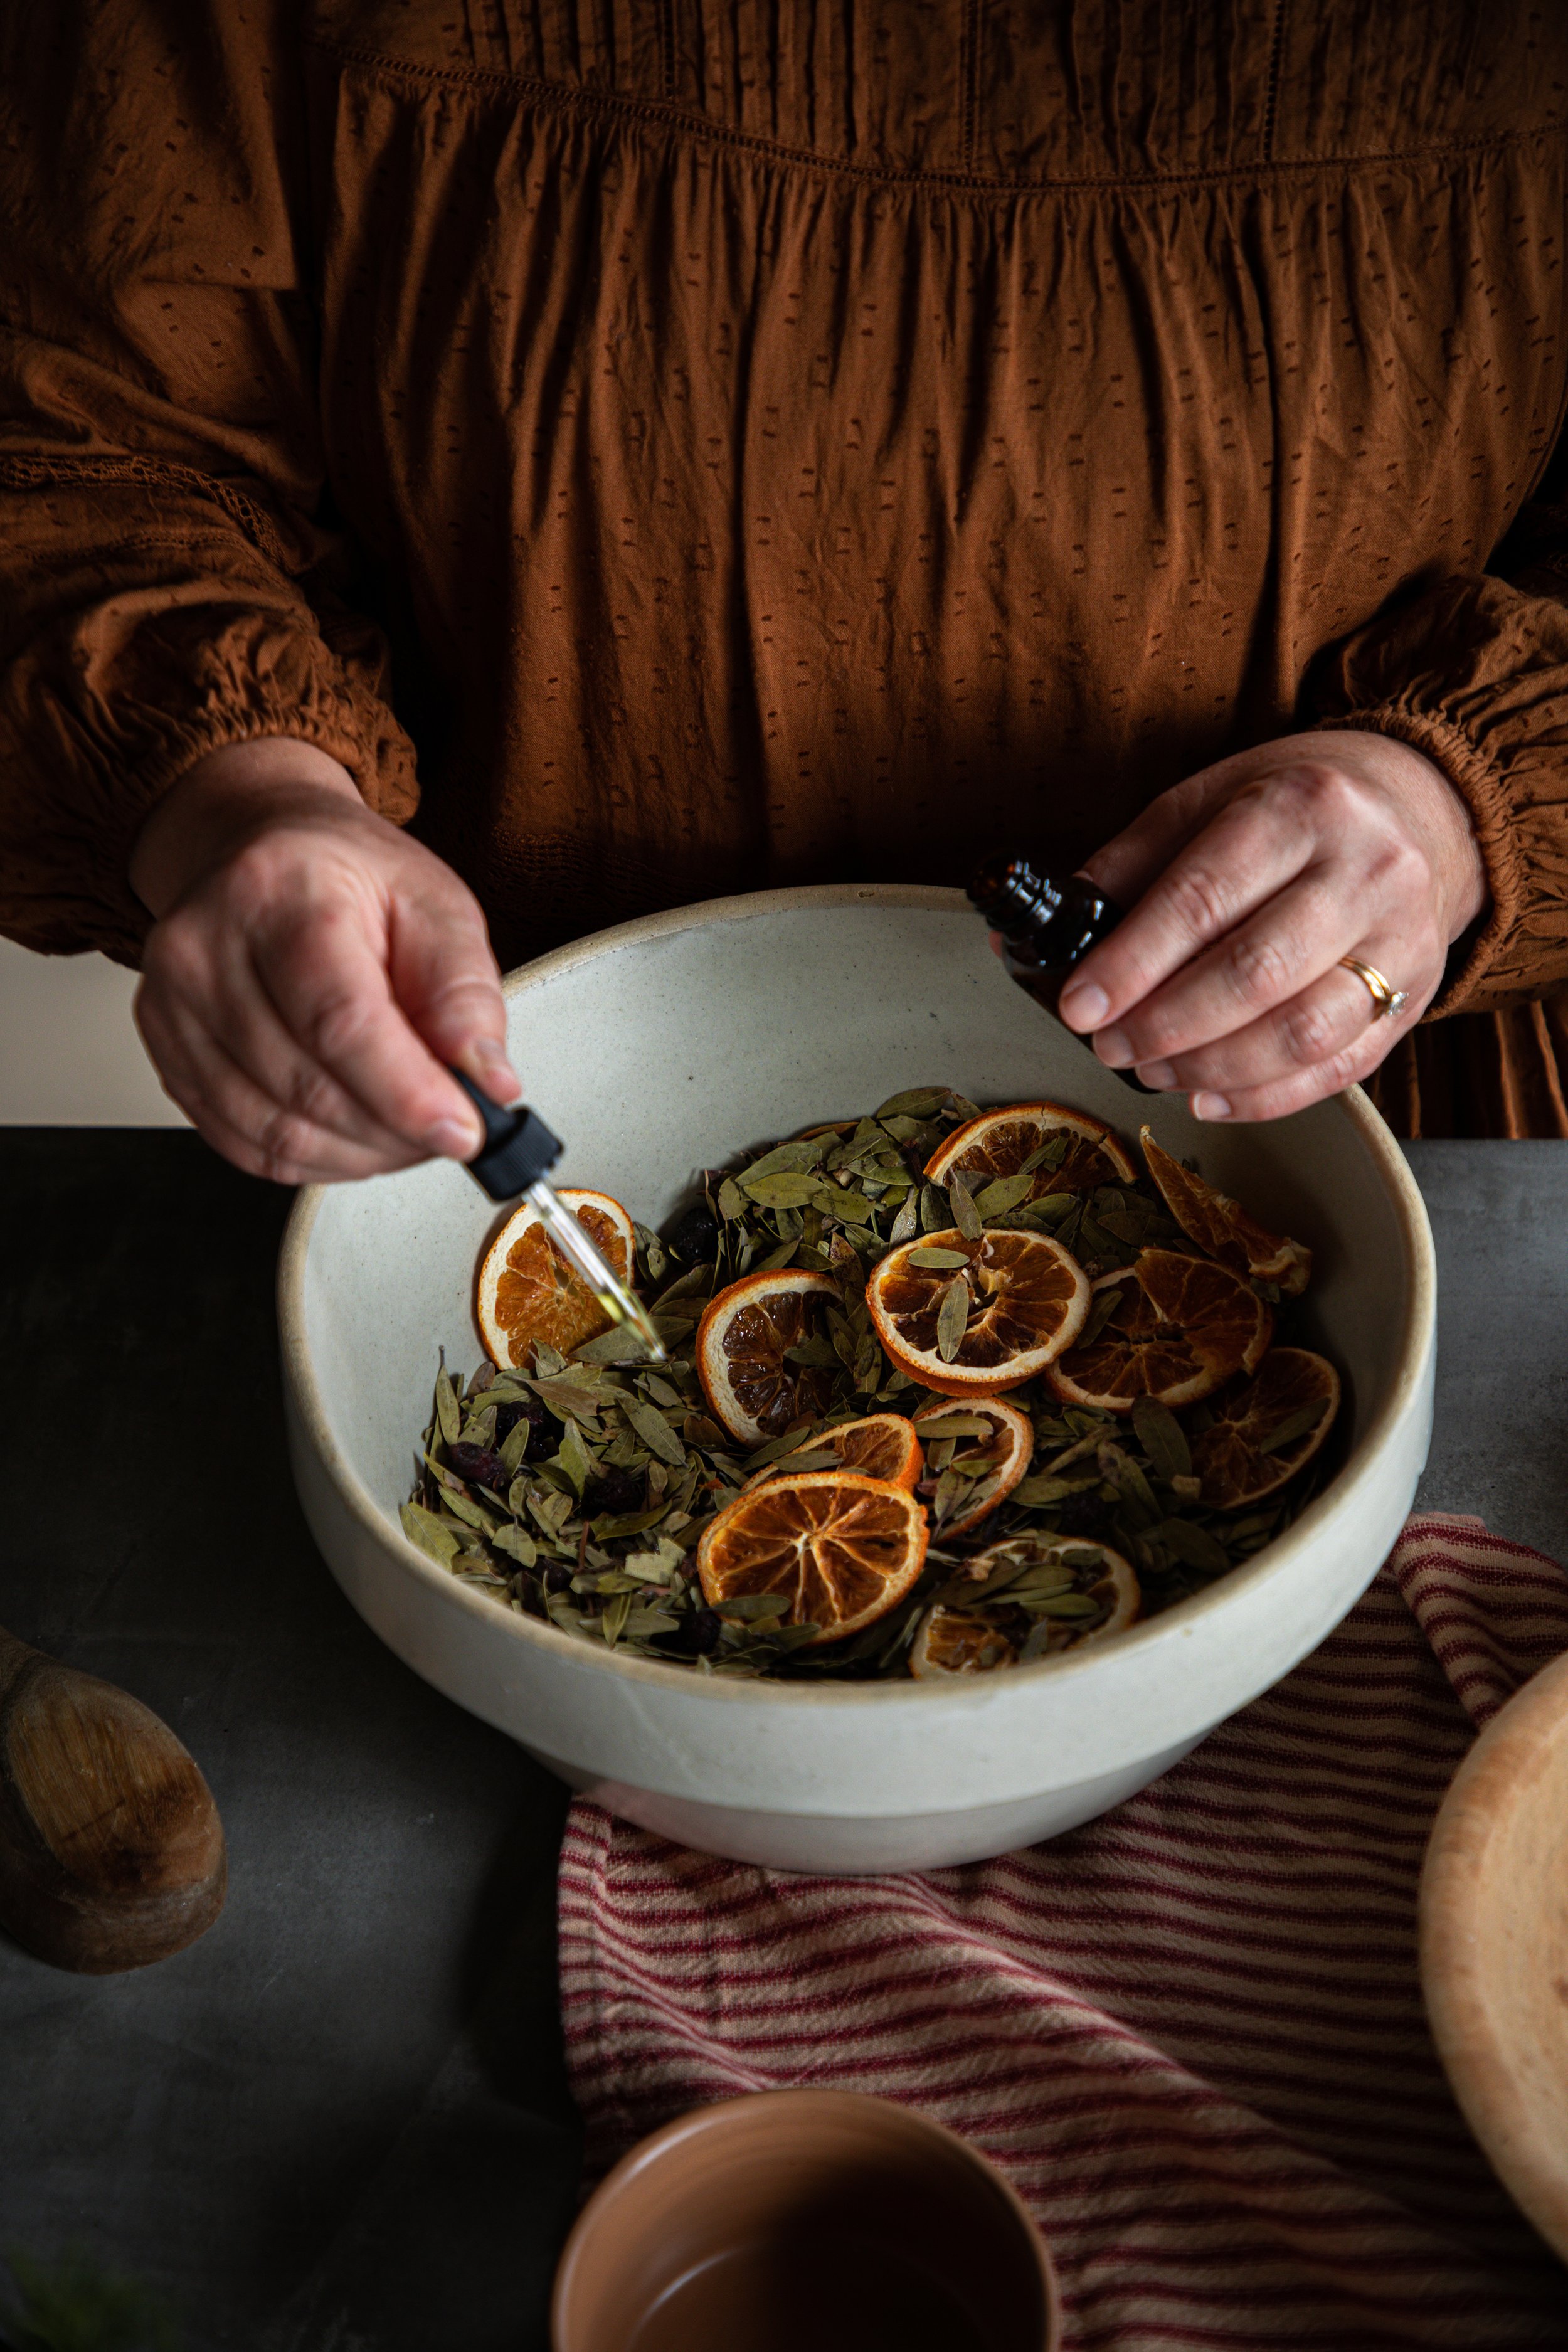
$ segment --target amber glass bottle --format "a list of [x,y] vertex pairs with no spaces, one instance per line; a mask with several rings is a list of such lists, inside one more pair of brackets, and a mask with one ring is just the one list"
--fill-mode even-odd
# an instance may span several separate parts
[[[998,854],[984,861],[967,885],[971,901],[1003,940],[1003,961],[1011,977],[1055,1018],[1061,988],[1074,968],[1121,919],[1122,910],[1081,877],[1055,877],[1041,872],[1024,856]],[[1138,1092],[1151,1092],[1130,1070],[1114,1073]]]

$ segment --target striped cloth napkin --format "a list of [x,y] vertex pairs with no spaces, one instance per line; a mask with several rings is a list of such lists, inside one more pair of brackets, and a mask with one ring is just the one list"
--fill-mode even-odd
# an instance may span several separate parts
[[1367,1595],[1315,1654],[1156,1783],[1108,1817],[1045,1845],[984,1863],[921,1874],[840,1879],[783,1874],[686,1852],[578,1801],[569,1821],[559,1889],[563,2011],[574,2093],[586,2120],[591,2171],[688,2106],[742,2092],[803,2084],[849,2088],[908,2102],[957,2129],[1008,2173],[1034,2211],[1062,2273],[1070,2352],[1260,2352],[1260,2347],[1510,2348],[1568,2345],[1564,2276],[1498,2188],[1447,2089],[1425,2022],[1415,1963],[1415,1902],[1424,1844],[1436,1805],[1476,1730],[1532,1672],[1568,1644],[1568,1580],[1551,1559],[1489,1535],[1479,1519],[1415,1517]]

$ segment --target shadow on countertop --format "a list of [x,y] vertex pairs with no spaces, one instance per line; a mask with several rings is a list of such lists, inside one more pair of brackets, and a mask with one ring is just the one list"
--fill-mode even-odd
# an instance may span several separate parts
[[564,2085],[554,1985],[554,1872],[566,1792],[507,1738],[447,1703],[395,1659],[353,1613],[319,1558],[295,1503],[284,1450],[271,1285],[289,1194],[237,1174],[183,1131],[16,1129],[0,1132],[0,1213],[8,1242],[0,1276],[0,1425],[11,1505],[0,1539],[0,1623],[76,1665],[126,1685],[165,1717],[202,1764],[226,1820],[231,1891],[218,1924],[185,1954],[128,1977],[59,1975],[0,1939],[0,2107],[7,2160],[0,2169],[0,2241],[47,2260],[72,2242],[163,2296],[183,2320],[187,2350],[517,2352],[542,2344],[550,2272],[576,2200],[577,2128]]

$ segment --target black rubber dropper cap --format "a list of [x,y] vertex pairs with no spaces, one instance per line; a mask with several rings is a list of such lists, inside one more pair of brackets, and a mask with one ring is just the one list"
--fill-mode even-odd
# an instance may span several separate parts
[[450,1074],[474,1105],[484,1123],[486,1140],[482,1150],[466,1165],[491,1199],[500,1202],[517,1198],[549,1172],[562,1154],[563,1146],[532,1109],[521,1105],[507,1109],[497,1105],[460,1070],[448,1065]]
[[1003,937],[1029,940],[1042,965],[1069,970],[1116,927],[1123,911],[1080,875],[1058,878],[1041,872],[1023,856],[997,854],[983,861],[967,886],[972,904]]

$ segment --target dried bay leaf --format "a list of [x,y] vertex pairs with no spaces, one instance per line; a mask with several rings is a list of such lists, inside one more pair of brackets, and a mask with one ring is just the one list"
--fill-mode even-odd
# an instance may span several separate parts
[[626,1627],[633,1609],[633,1595],[629,1590],[616,1594],[606,1601],[599,1622],[604,1640],[613,1648]]
[[553,1459],[568,1478],[575,1495],[580,1497],[588,1478],[594,1472],[595,1465],[576,1421],[567,1423],[561,1444]]
[[922,1245],[911,1252],[908,1262],[913,1265],[934,1268],[956,1268],[965,1266],[968,1263],[967,1253],[930,1245]]
[[949,1103],[951,1091],[947,1088],[928,1087],[905,1090],[889,1098],[879,1107],[873,1117],[879,1120],[898,1118],[923,1121],[931,1118]]
[[1110,1284],[1106,1288],[1096,1293],[1084,1325],[1073,1344],[1075,1349],[1084,1349],[1096,1340],[1123,1299],[1121,1285]]
[[514,1475],[525,1459],[532,1431],[531,1424],[525,1419],[518,1422],[503,1442],[499,1451],[499,1456],[503,1471],[509,1479]]
[[1065,1500],[1070,1496],[1085,1492],[1100,1484],[1100,1474],[1097,1470],[1073,1477],[1044,1474],[1026,1479],[1014,1490],[1012,1501],[1028,1507],[1045,1507]]
[[648,1352],[646,1343],[630,1325],[617,1325],[583,1343],[574,1353],[573,1365],[619,1364],[643,1360]]
[[951,1222],[966,1240],[978,1240],[983,1237],[984,1226],[970,1189],[970,1181],[964,1171],[956,1170],[951,1175],[946,1190],[951,1211]]
[[982,1219],[997,1218],[1010,1213],[1026,1201],[1034,1191],[1034,1176],[1021,1171],[1011,1176],[996,1179],[974,1195],[974,1206]]
[[1166,1480],[1192,1475],[1191,1454],[1184,1433],[1170,1409],[1151,1396],[1143,1395],[1135,1400],[1131,1416],[1135,1434],[1156,1474]]
[[459,1493],[450,1486],[444,1486],[442,1499],[446,1507],[466,1524],[482,1531],[489,1531],[496,1524],[492,1517],[468,1496]]
[[1116,1255],[1112,1237],[1101,1228],[1097,1220],[1086,1206],[1080,1209],[1079,1232],[1082,1246],[1094,1257],[1100,1258]]
[[739,1182],[749,1193],[755,1181],[767,1179],[777,1173],[800,1174],[818,1167],[832,1139],[825,1136],[807,1139],[795,1139],[774,1147],[749,1164],[741,1173]]
[[405,1502],[400,1507],[400,1518],[405,1537],[441,1567],[448,1567],[459,1549],[457,1536],[434,1514],[416,1503]]
[[1259,1444],[1258,1451],[1266,1455],[1274,1454],[1295,1443],[1317,1426],[1327,1408],[1328,1399],[1317,1399],[1303,1406],[1282,1421]]
[[627,1398],[622,1408],[627,1420],[643,1442],[658,1459],[675,1467],[684,1467],[685,1450],[661,1412],[652,1405]]
[[436,1413],[443,1439],[448,1445],[459,1442],[461,1417],[453,1385],[443,1362],[437,1375],[435,1391]]
[[[840,1360],[841,1351],[836,1341],[815,1337],[807,1340],[792,1344],[783,1351],[784,1360],[801,1367],[821,1369],[831,1367]],[[850,1340],[851,1356],[854,1344]]]
[[1185,1565],[1205,1574],[1216,1575],[1227,1572],[1231,1565],[1228,1554],[1212,1533],[1195,1521],[1180,1517],[1166,1518],[1154,1532],[1173,1556]]
[[534,1567],[538,1558],[538,1546],[521,1527],[512,1525],[498,1528],[490,1539],[494,1546],[526,1568]]
[[1069,1130],[1058,1129],[1049,1133],[1022,1164],[1019,1172],[1032,1174],[1042,1168],[1054,1170],[1061,1165],[1074,1139]]
[[970,1295],[966,1279],[959,1276],[946,1286],[938,1312],[936,1332],[938,1353],[942,1361],[950,1363],[957,1357],[966,1329],[970,1308]]
[[808,1175],[782,1172],[742,1180],[742,1190],[756,1206],[775,1209],[798,1209],[814,1202],[820,1204],[822,1190],[816,1179]]
[[893,1221],[889,1236],[890,1244],[898,1245],[912,1238],[920,1228],[921,1188],[912,1182]]

